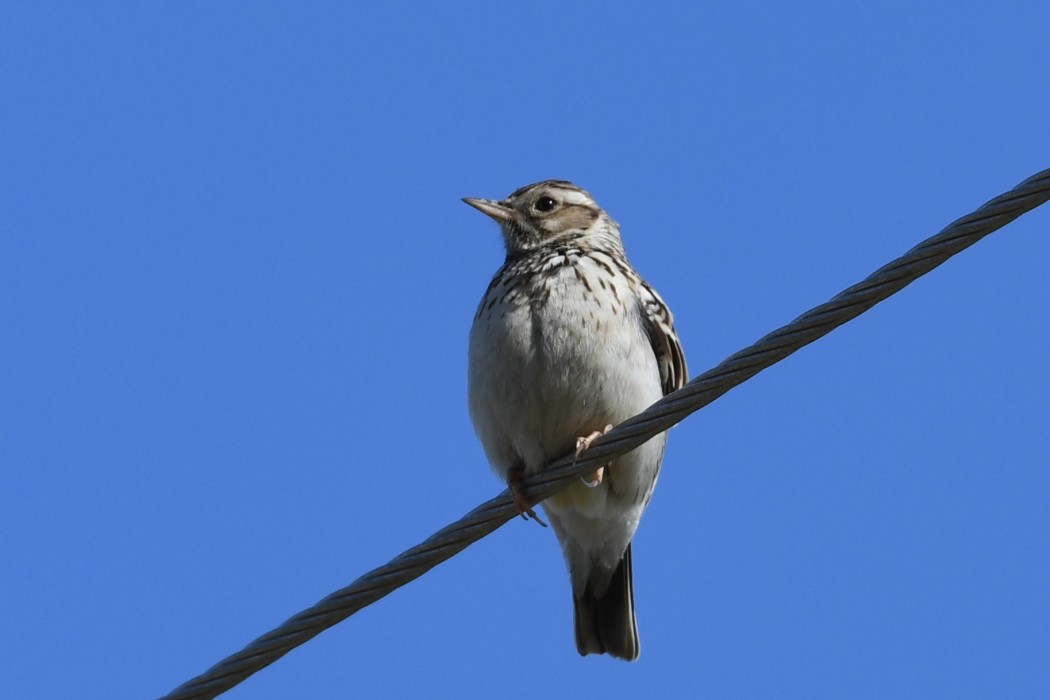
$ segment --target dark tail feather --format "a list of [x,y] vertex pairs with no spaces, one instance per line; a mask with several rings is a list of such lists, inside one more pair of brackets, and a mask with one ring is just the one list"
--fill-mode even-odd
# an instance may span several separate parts
[[629,543],[622,558],[614,573],[607,588],[599,598],[591,591],[591,582],[585,587],[581,597],[574,597],[575,629],[577,649],[581,655],[607,653],[613,656],[630,661],[638,659],[640,648],[634,611],[631,548]]

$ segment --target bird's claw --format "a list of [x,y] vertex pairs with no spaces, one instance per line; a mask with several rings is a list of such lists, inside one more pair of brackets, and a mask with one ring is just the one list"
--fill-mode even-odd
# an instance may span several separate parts
[[521,517],[526,520],[531,519],[544,527],[548,527],[547,523],[538,515],[525,498],[521,489],[521,484],[523,480],[523,469],[519,467],[511,470],[508,476],[508,489]]
[[[595,431],[587,436],[577,438],[574,462],[590,447],[594,440],[602,436],[612,430],[613,425],[607,425],[603,431]],[[601,484],[604,477],[605,465],[597,467],[591,474],[580,476],[583,483],[590,488],[594,488]]]

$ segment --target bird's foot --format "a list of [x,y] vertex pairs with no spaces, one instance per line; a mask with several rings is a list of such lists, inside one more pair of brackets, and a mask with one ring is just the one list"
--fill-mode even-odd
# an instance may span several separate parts
[[[594,431],[590,435],[577,438],[574,461],[578,459],[590,446],[594,440],[612,430],[613,425],[607,425],[603,431]],[[596,468],[592,473],[581,476],[583,483],[590,488],[594,488],[601,484],[604,478],[605,464]]]
[[521,484],[524,478],[524,468],[520,466],[511,469],[508,473],[507,485],[512,498],[519,511],[519,515],[526,520],[531,519],[544,527],[549,527],[537,514],[525,498],[521,489]]

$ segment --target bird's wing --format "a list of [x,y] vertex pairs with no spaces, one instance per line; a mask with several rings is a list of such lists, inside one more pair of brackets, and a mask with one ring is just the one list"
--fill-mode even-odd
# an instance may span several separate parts
[[655,290],[643,280],[639,297],[643,321],[658,363],[664,395],[681,388],[687,381],[687,367],[683,350],[673,324],[672,315],[667,305]]

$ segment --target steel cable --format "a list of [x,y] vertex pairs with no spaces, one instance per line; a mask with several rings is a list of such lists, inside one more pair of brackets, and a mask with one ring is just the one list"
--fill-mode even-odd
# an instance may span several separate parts
[[[734,387],[857,316],[989,234],[1050,199],[1050,170],[1044,170],[960,219],[853,286],[740,351],[594,442],[578,461],[570,454],[523,483],[523,493],[533,505],[562,489],[579,476],[627,452],[717,399]],[[507,490],[384,565],[371,571],[292,618],[165,696],[163,700],[184,700],[215,697],[313,637],[436,566],[493,531],[519,513]]]

